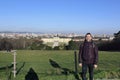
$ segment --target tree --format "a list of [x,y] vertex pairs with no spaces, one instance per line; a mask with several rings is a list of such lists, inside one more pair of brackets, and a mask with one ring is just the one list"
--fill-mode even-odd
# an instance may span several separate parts
[[99,46],[99,50],[103,50],[107,51],[105,50],[109,51],[113,50],[111,51],[120,51],[120,31],[116,32],[118,33],[114,33],[114,37],[116,37],[112,40],[114,41],[109,41],[100,43]]
[[44,49],[48,50],[52,50],[52,47],[46,45],[46,48]]
[[68,46],[65,47],[69,50],[74,50],[78,49],[78,46],[75,41],[71,40],[71,42],[70,40]]
[[52,49],[55,50],[60,50],[59,46],[56,46]]
[[118,33],[114,33],[114,38],[115,36],[114,40],[116,41],[120,41],[120,31],[116,32]]
[[36,40],[32,43],[31,48],[33,50],[44,50],[46,46],[46,45],[42,43],[44,42],[40,40]]
[[13,50],[13,46],[10,41],[6,38],[5,38],[1,40],[0,43],[0,50],[4,50],[11,51],[12,48]]

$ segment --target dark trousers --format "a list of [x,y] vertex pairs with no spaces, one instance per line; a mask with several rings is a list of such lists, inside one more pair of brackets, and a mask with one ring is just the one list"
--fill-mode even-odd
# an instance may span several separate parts
[[89,71],[89,80],[93,80],[93,73],[94,65],[92,64],[87,64],[83,63],[82,66],[82,80],[87,80],[86,76],[87,72],[87,68]]

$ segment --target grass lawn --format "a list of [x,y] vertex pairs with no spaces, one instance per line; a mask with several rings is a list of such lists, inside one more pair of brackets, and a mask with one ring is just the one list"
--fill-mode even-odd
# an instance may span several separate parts
[[[25,77],[30,69],[31,67],[34,70],[37,75],[39,79],[40,80],[75,80],[77,78],[74,74],[74,51],[48,51],[30,50],[18,50],[17,53],[17,77],[14,79],[13,78],[13,73],[11,73],[12,69],[13,68],[8,68],[7,66],[11,65],[11,64],[13,61],[13,57],[12,53],[9,53],[1,51],[0,54],[0,80],[5,80],[9,78],[11,78],[11,80],[20,80],[25,80]],[[107,78],[114,79],[119,79],[120,77],[120,52],[111,52],[99,51],[99,62],[98,67],[95,71],[95,74],[94,78],[97,79],[109,79]],[[81,72],[81,68],[79,66],[78,68],[79,72]],[[5,69],[2,69],[2,67],[5,67]],[[78,76],[79,78],[81,77],[79,76]]]

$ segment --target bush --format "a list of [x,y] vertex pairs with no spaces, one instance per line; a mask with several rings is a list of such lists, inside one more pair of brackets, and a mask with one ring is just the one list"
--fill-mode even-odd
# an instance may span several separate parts
[[99,50],[108,51],[120,51],[120,30],[119,32],[114,34],[114,38],[115,37],[112,41],[103,42],[99,43],[99,47],[98,45]]
[[60,50],[59,46],[56,46],[52,49],[55,50]]
[[48,50],[52,50],[52,47],[48,46],[47,45],[45,49]]
[[75,50],[79,49],[79,43],[72,40],[68,42],[70,43],[66,46],[66,50]]

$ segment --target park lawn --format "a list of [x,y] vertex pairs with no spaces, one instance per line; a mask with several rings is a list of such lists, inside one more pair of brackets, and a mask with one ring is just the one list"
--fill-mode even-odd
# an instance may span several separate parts
[[[34,71],[35,71],[39,78],[39,80],[75,80],[74,69],[74,51],[66,51],[62,50],[50,51],[30,50],[18,50],[17,53],[17,72],[18,70],[17,77],[14,79],[19,80],[25,80],[25,76],[28,72],[31,67]],[[120,78],[120,52],[111,52],[99,51],[99,60],[98,69],[95,70],[95,79],[108,78]],[[1,51],[0,54],[0,68],[8,65],[9,66],[13,61],[13,57],[12,53],[9,53]],[[13,80],[13,75],[12,73],[10,77],[10,73],[12,69],[8,69],[7,66],[5,70],[0,70],[0,80],[6,80],[7,78],[11,78],[11,80]],[[81,68],[79,66],[78,68],[79,72],[81,72]],[[53,63],[55,64],[52,64]]]

